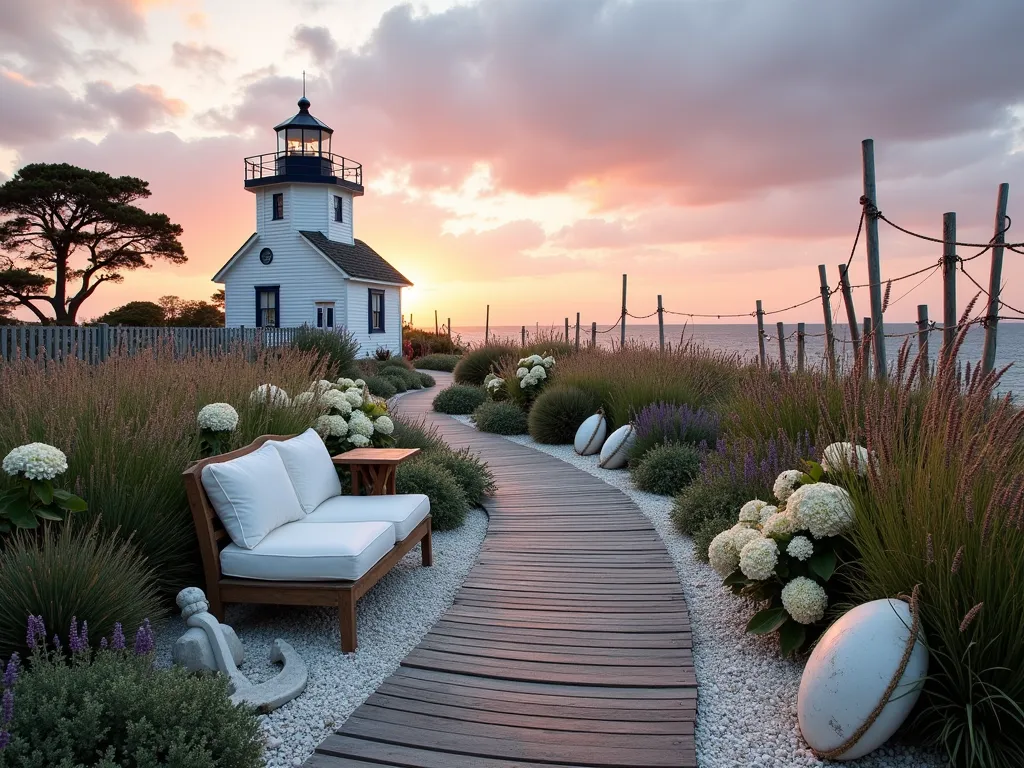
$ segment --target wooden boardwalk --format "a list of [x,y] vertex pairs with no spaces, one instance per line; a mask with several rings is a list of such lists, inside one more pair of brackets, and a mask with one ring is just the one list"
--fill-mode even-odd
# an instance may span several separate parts
[[[590,475],[532,449],[480,432],[429,410],[436,388],[401,398],[400,410],[435,424],[452,447],[470,446],[487,460],[498,481],[498,493],[485,505],[491,521],[477,561],[457,594],[454,603],[390,678],[333,734],[324,740],[306,764],[311,768],[372,768],[384,765],[414,768],[538,768],[556,766],[696,766],[694,727],[697,691],[687,610],[675,568],[651,524],[625,495]],[[440,374],[437,387],[446,386],[451,376]]]

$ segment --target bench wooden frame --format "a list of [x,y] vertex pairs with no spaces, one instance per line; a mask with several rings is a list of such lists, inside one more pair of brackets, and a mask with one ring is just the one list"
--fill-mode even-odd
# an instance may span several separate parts
[[431,519],[429,515],[366,573],[356,581],[330,581],[308,582],[260,580],[222,576],[220,564],[220,552],[230,541],[228,534],[218,518],[201,482],[201,472],[205,465],[227,461],[252,453],[268,441],[289,439],[293,435],[263,435],[249,445],[231,452],[200,460],[191,465],[183,474],[188,499],[199,543],[210,611],[220,621],[224,621],[224,606],[229,603],[270,604],[338,607],[342,653],[355,652],[357,644],[355,603],[419,542],[424,566],[432,566]]

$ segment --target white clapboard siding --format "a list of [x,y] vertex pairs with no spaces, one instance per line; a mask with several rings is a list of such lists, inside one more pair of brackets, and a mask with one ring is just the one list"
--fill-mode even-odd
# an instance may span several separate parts
[[[316,324],[316,303],[334,301],[337,324],[347,316],[345,281],[344,274],[332,263],[313,250],[297,231],[286,227],[268,228],[239,257],[224,277],[226,304],[226,327],[256,326],[255,286],[280,286],[280,327],[287,327]],[[275,253],[272,263],[266,266],[259,260],[259,252],[267,246]]]
[[[351,193],[332,185],[291,183],[283,185],[272,185],[256,188],[257,208],[257,232],[261,234],[285,229],[323,232],[332,241],[353,244],[353,207]],[[283,194],[283,219],[273,220],[273,194]],[[343,221],[339,223],[334,220],[334,195],[343,197]]]
[[[328,229],[322,230],[330,240],[347,244],[353,244],[353,199],[350,193],[335,187],[329,187],[327,191],[328,217]],[[343,200],[343,221],[339,223],[334,220],[334,195],[340,196]]]
[[[396,286],[388,286],[352,280],[348,284],[348,329],[360,343],[362,356],[372,355],[378,347],[386,347],[397,355],[401,355],[401,318],[400,289]],[[385,333],[369,333],[369,288],[381,289],[385,290]]]

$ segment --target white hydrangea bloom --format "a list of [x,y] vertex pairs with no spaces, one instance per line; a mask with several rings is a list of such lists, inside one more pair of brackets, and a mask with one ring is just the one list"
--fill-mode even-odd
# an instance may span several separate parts
[[545,379],[547,375],[546,370],[542,365],[537,365],[530,369],[530,375],[538,379]]
[[752,540],[743,546],[740,552],[739,566],[743,574],[750,579],[761,581],[771,578],[778,561],[778,546],[774,539],[759,537]]
[[357,448],[365,447],[370,444],[369,438],[361,434],[354,434],[348,437],[348,441]]
[[394,430],[394,424],[390,417],[386,416],[379,416],[373,423],[374,430],[380,434],[391,435]]
[[778,508],[771,505],[767,505],[762,508],[759,514],[759,518],[758,525],[763,526],[766,521],[778,512]]
[[862,476],[867,474],[869,456],[866,448],[846,442],[839,442],[831,444],[824,449],[821,465],[823,470],[827,473],[855,467],[858,474]]
[[759,523],[761,510],[768,505],[767,502],[755,499],[747,502],[741,508],[738,519],[742,523],[754,524]]
[[334,388],[334,383],[327,380],[319,380],[319,381],[312,383],[308,390],[317,394],[322,394]]
[[812,541],[806,537],[797,535],[793,537],[786,549],[787,554],[801,561],[806,561],[813,555],[814,549]]
[[802,624],[812,624],[823,619],[828,600],[825,590],[816,582],[806,577],[797,577],[788,583],[782,590],[781,597],[784,608],[795,621]]
[[762,532],[764,536],[787,536],[793,534],[797,529],[796,522],[793,517],[789,512],[776,512],[762,523]]
[[537,354],[533,354],[527,358],[531,366],[534,366],[543,364],[543,360],[544,358]]
[[361,393],[355,389],[349,389],[344,393],[344,397],[352,409],[360,408],[363,404],[363,398]]
[[755,529],[746,526],[742,524],[736,524],[730,529],[734,546],[738,555],[745,545],[751,541],[762,537],[761,533]]
[[785,502],[789,498],[800,483],[804,473],[799,470],[786,470],[779,475],[774,484],[773,488],[773,492],[778,501]]
[[522,366],[517,369],[516,373],[517,377],[521,379],[529,375],[531,371],[527,368]]
[[342,437],[348,433],[348,425],[342,416],[332,415],[322,415],[316,421],[314,427],[321,436]]
[[349,430],[352,435],[362,435],[369,438],[374,432],[374,427],[373,423],[367,415],[360,411],[354,411],[349,418]]
[[313,402],[313,401],[316,396],[314,392],[310,391],[306,391],[298,394],[292,399],[292,407],[299,407],[307,405]]
[[343,389],[348,389],[355,386],[355,382],[351,378],[342,377],[337,380],[337,385]]
[[733,572],[739,564],[739,556],[733,545],[731,531],[727,530],[720,533],[712,539],[708,551],[709,563],[718,574],[724,578]]
[[787,511],[792,514],[799,528],[808,530],[816,538],[821,538],[838,535],[846,530],[854,521],[854,509],[849,494],[845,489],[831,484],[821,482],[802,486],[794,491],[787,502]]
[[366,382],[360,378],[353,381],[353,386],[357,388],[361,389],[366,386]]
[[239,416],[236,410],[229,403],[210,403],[199,410],[197,417],[199,428],[216,432],[223,432],[232,431],[237,427]]
[[2,468],[9,475],[14,476],[21,475],[30,480],[51,480],[64,473],[68,468],[66,455],[56,447],[40,442],[35,442],[14,448],[9,452],[2,462]]
[[332,409],[340,411],[347,408],[347,411],[342,415],[348,415],[351,411],[351,407],[344,393],[336,389],[323,393],[320,398],[320,404],[327,409]]
[[544,357],[542,363],[544,366],[549,368],[555,366],[555,360],[552,356]]
[[256,388],[250,395],[250,401],[253,403],[268,403],[273,406],[280,407],[285,407],[290,405],[290,399],[286,391],[272,384],[263,384]]
[[531,374],[529,374],[523,378],[520,385],[522,389],[538,384],[538,379]]
[[486,387],[490,390],[496,390],[504,386],[505,382],[504,378],[497,377],[493,377],[487,382]]

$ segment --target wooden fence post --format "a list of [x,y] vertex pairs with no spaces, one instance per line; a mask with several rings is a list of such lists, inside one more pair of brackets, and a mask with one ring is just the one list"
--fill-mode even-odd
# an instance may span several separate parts
[[109,355],[110,345],[110,329],[108,323],[101,323],[97,325],[99,339],[98,352],[99,362],[105,361]]
[[956,298],[956,268],[957,264],[956,245],[956,212],[948,212],[943,215],[943,266],[942,270],[943,278],[943,357],[947,356],[953,345],[957,333]]
[[486,308],[485,325],[485,345],[489,343],[489,303]]
[[521,346],[525,348],[526,342],[526,328],[524,324],[521,329]]
[[856,317],[855,308],[852,293],[851,284],[848,273],[848,267],[844,264],[839,264],[839,270],[840,280],[847,317],[850,330],[850,338],[852,342],[855,355],[860,353],[860,332]]
[[805,336],[806,330],[805,323],[802,322],[797,325],[797,369],[798,373],[803,373],[805,368]]
[[864,373],[866,378],[870,378],[873,328],[870,316],[863,319],[863,342],[862,347],[864,359]]
[[828,283],[825,265],[818,265],[819,277],[823,311],[826,340],[826,349],[829,374],[834,375],[836,371],[836,365],[835,342],[830,301],[831,294]]
[[447,333],[449,341],[451,341],[452,333],[450,316],[447,319]]
[[662,295],[658,294],[657,299],[658,327],[659,327],[659,347],[661,352],[664,352],[665,348],[664,329],[663,302]]
[[575,336],[575,350],[578,352],[580,348],[580,313],[578,312],[576,313]]
[[565,343],[569,343],[569,317],[566,317],[564,324],[564,337]]
[[777,330],[780,359],[780,366],[783,373],[788,373],[788,363],[786,354],[784,322],[780,321],[777,324]]
[[761,300],[756,300],[756,312],[758,335],[759,354],[760,364],[763,369],[767,364],[765,344],[764,323],[764,314]]
[[435,308],[435,336],[439,336],[438,312]]
[[591,348],[596,350],[597,332],[597,322],[593,320],[591,330]]
[[1004,249],[1001,244],[1005,241],[1004,233],[1008,200],[1009,183],[1004,183],[999,186],[997,198],[994,245],[992,251],[988,297],[988,308],[985,323],[985,337],[982,366],[984,375],[994,371],[997,341],[997,327],[1000,302],[999,301],[1003,254]]
[[929,335],[928,304],[922,304],[917,307],[918,318],[917,322],[918,334],[917,332],[918,352],[920,360],[919,367],[920,373],[922,380],[926,379],[930,374]]
[[878,230],[878,220],[875,214],[878,204],[875,175],[873,139],[865,139],[862,143],[863,175],[863,194],[874,208],[865,210],[865,229],[868,267],[872,330],[876,337],[873,347],[876,377],[886,378],[887,372],[882,305],[882,282],[880,270],[880,260]]
[[620,348],[624,348],[626,337],[626,323],[627,301],[627,275],[623,273],[622,288],[621,326],[620,329]]

